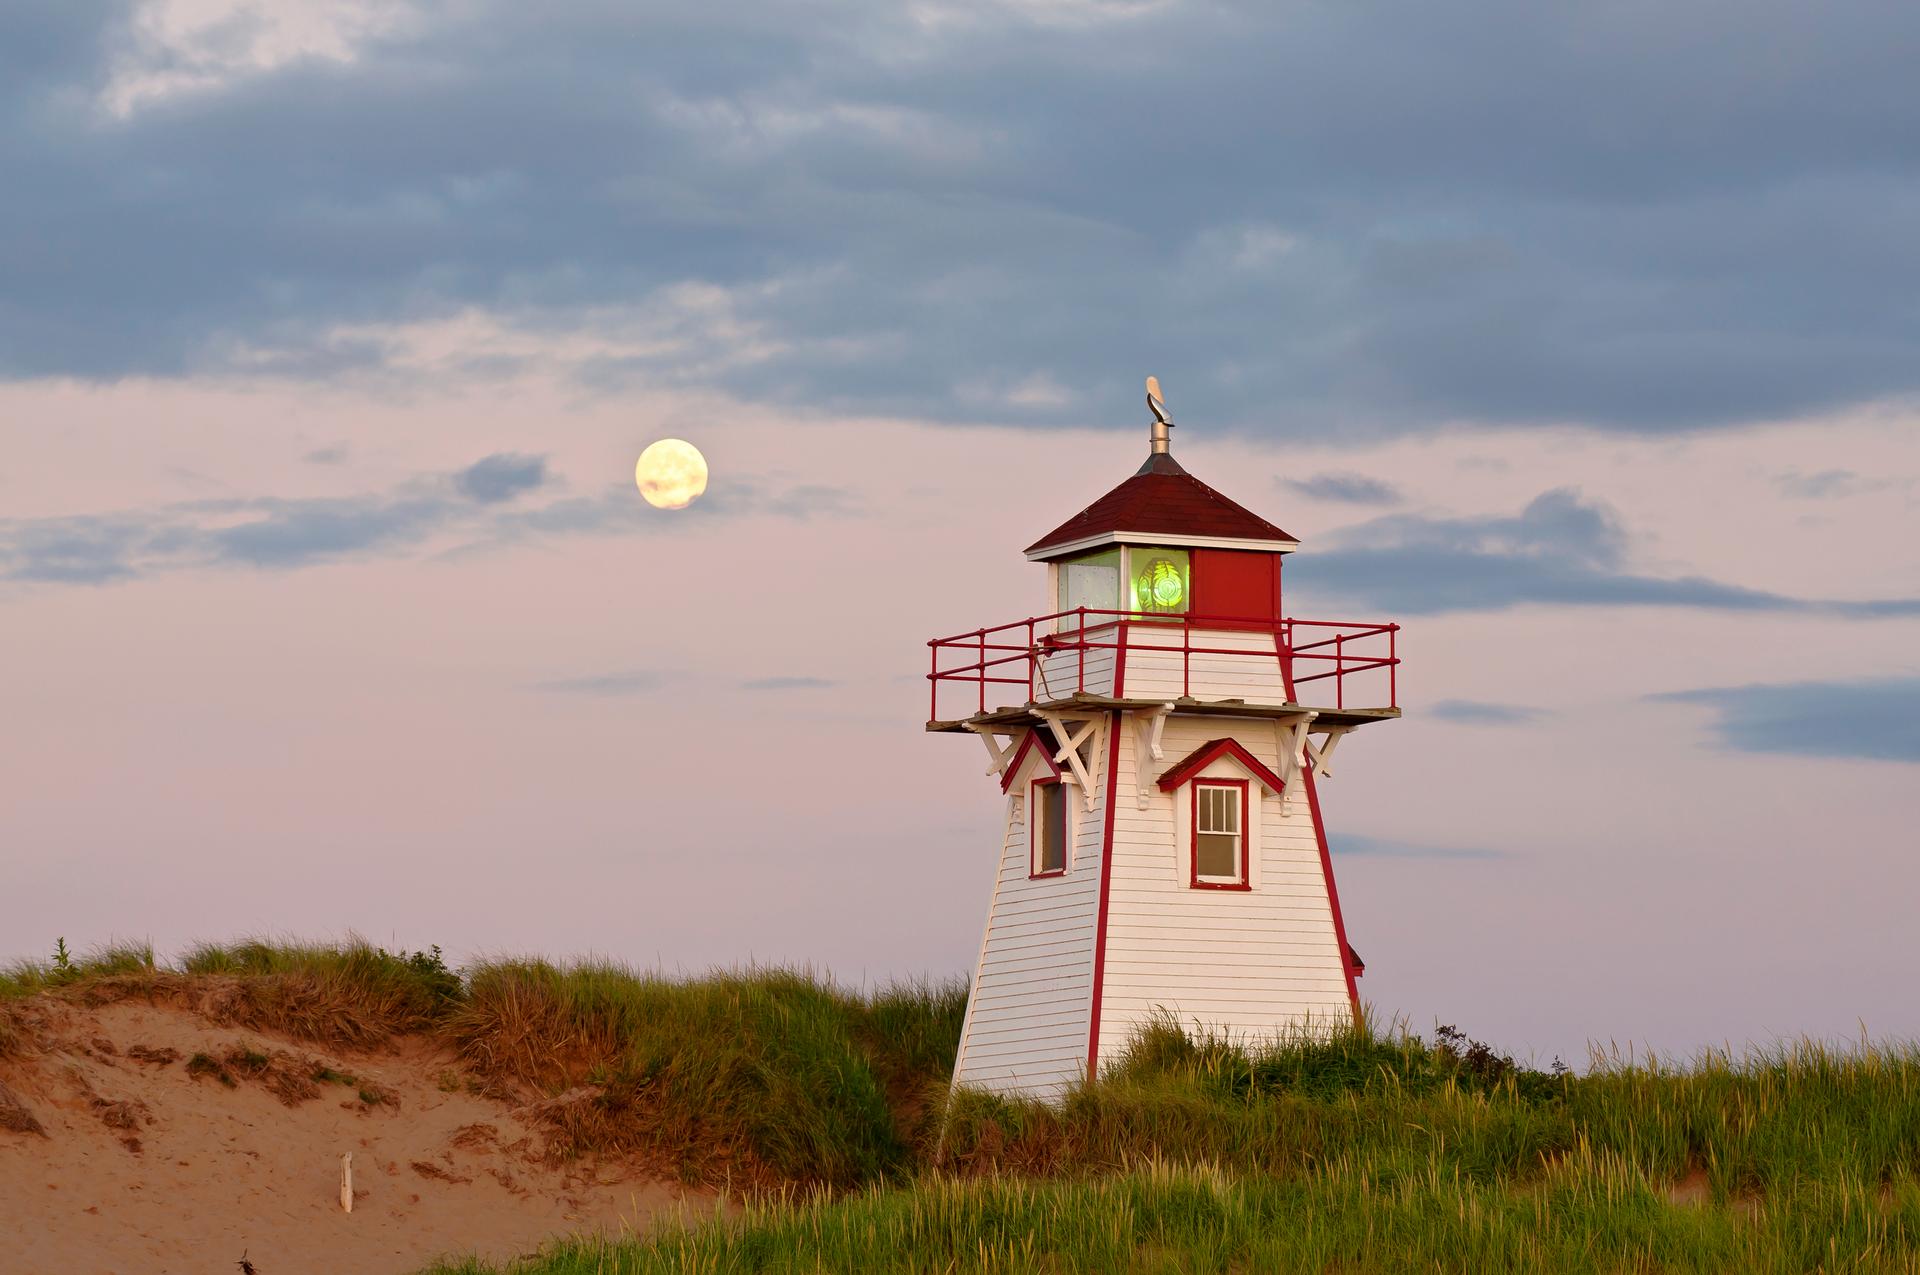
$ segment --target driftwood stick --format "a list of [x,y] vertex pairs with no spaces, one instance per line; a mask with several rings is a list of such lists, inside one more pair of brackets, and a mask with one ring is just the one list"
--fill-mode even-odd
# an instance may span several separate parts
[[343,1211],[351,1213],[353,1205],[352,1164],[352,1153],[343,1153],[341,1160],[340,1200]]

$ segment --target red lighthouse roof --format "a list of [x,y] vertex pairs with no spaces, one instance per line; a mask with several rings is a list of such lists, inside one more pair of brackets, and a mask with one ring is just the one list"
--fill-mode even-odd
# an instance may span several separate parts
[[1139,471],[1025,550],[1028,560],[1050,561],[1105,544],[1145,542],[1167,545],[1215,546],[1284,553],[1299,547],[1297,541],[1285,531],[1219,493],[1186,472],[1167,451],[1155,451]]

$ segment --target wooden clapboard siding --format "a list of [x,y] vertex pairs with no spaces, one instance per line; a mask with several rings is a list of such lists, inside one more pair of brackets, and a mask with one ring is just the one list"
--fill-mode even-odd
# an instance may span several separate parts
[[[1090,811],[1078,786],[1065,786],[1074,824],[1068,870],[1064,876],[1031,879],[1026,802],[1015,815],[1011,801],[995,888],[955,1068],[955,1083],[997,1091],[1054,1096],[1083,1075],[1089,1042],[1094,942],[1104,821],[1105,783]],[[1035,763],[1027,762],[1010,789],[1022,795]]]
[[[1041,657],[1034,681],[1034,696],[1038,701],[1066,698],[1079,693],[1095,695],[1112,695],[1116,652],[1110,648],[1056,651]],[[1090,641],[1115,643],[1114,628],[1090,631]],[[1084,674],[1081,662],[1084,653]]]
[[[1186,809],[1190,788],[1164,793],[1150,783],[1146,807],[1138,804],[1137,751],[1124,745],[1120,754],[1098,1056],[1106,1061],[1123,1051],[1132,1032],[1157,1011],[1171,1012],[1186,1024],[1257,1038],[1311,1022],[1350,1022],[1351,1005],[1310,806],[1303,791],[1295,792],[1284,817],[1278,797],[1262,794],[1248,818],[1257,843],[1249,865],[1254,888],[1246,892],[1194,890],[1188,884]],[[1280,770],[1276,734],[1270,723],[1230,719],[1184,719],[1176,713],[1163,728],[1164,761],[1154,765],[1154,775],[1210,739],[1229,733],[1264,765]],[[1240,777],[1245,773],[1223,758],[1201,776]],[[1128,691],[1134,692],[1137,650],[1129,652]],[[1236,637],[1272,641],[1266,634],[1240,634]]]
[[1275,636],[1270,632],[1205,629],[1192,630],[1190,645],[1247,654],[1181,654],[1184,632],[1179,626],[1140,623],[1129,626],[1125,691],[1130,698],[1177,697],[1184,693],[1201,700],[1240,698],[1251,702],[1278,704],[1288,701],[1277,658],[1260,659],[1259,655],[1275,656]]

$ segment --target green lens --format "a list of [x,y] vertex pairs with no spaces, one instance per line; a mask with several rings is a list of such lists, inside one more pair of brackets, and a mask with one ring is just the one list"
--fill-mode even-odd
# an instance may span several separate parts
[[1163,558],[1151,561],[1139,573],[1136,579],[1136,595],[1142,609],[1169,610],[1178,608],[1184,600],[1184,583],[1180,570],[1172,561]]

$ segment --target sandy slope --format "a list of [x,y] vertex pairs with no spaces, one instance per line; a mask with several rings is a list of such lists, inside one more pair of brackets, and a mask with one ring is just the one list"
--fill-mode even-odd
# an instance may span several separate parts
[[[257,1032],[212,1026],[186,1009],[127,1002],[94,1008],[42,1000],[32,1005],[28,1049],[0,1062],[0,1271],[7,1275],[149,1275],[233,1271],[244,1252],[262,1275],[378,1275],[412,1271],[434,1255],[456,1252],[502,1257],[531,1251],[547,1238],[577,1230],[641,1227],[661,1213],[710,1210],[712,1202],[651,1180],[629,1166],[587,1161],[556,1169],[541,1162],[539,1130],[509,1103],[468,1091],[449,1053],[420,1041],[372,1055],[320,1049]],[[339,1207],[339,1164],[343,1151],[354,1154],[356,1201],[350,1216]],[[226,1075],[188,1073],[195,1054],[234,1059]],[[320,1066],[358,1082],[312,1081]],[[44,1134],[7,1129],[37,1121]],[[6,1120],[6,1089],[18,1101]]]

